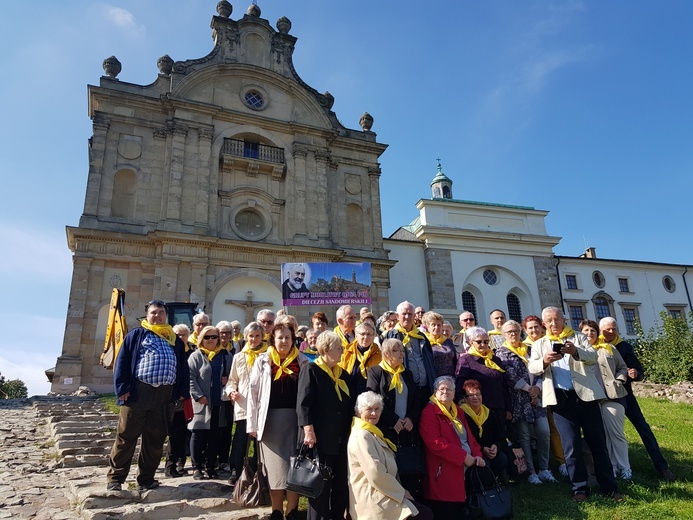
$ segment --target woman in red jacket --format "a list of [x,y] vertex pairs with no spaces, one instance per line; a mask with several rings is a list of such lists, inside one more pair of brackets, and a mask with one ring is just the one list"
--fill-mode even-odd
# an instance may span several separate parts
[[419,432],[423,440],[426,457],[426,473],[423,486],[423,495],[434,512],[435,518],[455,519],[464,517],[466,495],[464,478],[466,468],[474,465],[485,466],[479,444],[470,433],[464,412],[454,403],[455,387],[454,379],[449,376],[440,376],[434,383],[434,394],[424,409],[420,419]]

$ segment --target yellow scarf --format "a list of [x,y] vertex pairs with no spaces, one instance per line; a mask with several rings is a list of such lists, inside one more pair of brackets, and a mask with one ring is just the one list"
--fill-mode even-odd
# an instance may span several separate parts
[[483,425],[491,414],[489,408],[482,404],[481,406],[480,413],[477,415],[474,411],[469,404],[465,403],[460,406],[474,422],[477,426],[479,431],[479,437],[483,436]]
[[221,345],[220,345],[214,350],[209,350],[201,346],[197,348],[204,353],[208,358],[209,361],[211,362],[214,357],[220,352],[226,349]]
[[525,346],[530,347],[532,346],[533,342],[530,337],[526,337],[522,342]]
[[507,341],[503,342],[503,347],[504,347],[516,355],[525,362],[526,365],[528,365],[528,360],[526,359],[527,353],[527,346],[523,344],[519,347],[514,347]]
[[232,339],[233,342],[238,342],[242,340],[243,339],[243,335],[241,334],[237,334],[239,335],[234,335]]
[[412,330],[408,332],[398,322],[395,326],[395,330],[403,335],[402,343],[405,347],[409,343],[411,338],[419,339],[420,340],[425,338],[418,330],[415,326],[412,326]]
[[[359,350],[357,342],[353,342],[343,354],[339,365],[351,375],[357,358],[360,364],[359,368],[361,374],[364,379],[367,379],[367,369],[366,365],[369,358],[379,350],[376,344],[371,344],[367,350],[363,353]],[[348,355],[348,361],[345,361]]]
[[425,335],[428,339],[432,347],[433,346],[442,346],[444,342],[448,339],[447,336],[441,334],[437,339],[433,337],[433,335],[429,333],[425,333]]
[[491,330],[486,333],[490,336],[495,335],[502,335],[502,332],[494,329]]
[[[611,355],[613,355],[613,345],[605,341],[604,337],[601,334],[598,338],[597,342],[593,345],[592,344],[593,348],[598,349],[604,349]],[[616,340],[620,339],[617,335]],[[613,343],[616,344],[616,342]]]
[[166,341],[172,346],[174,346],[177,338],[177,336],[169,324],[157,325],[159,324],[150,324],[146,319],[141,321],[142,327],[149,331],[153,332],[155,334]]
[[553,336],[547,329],[546,336],[550,341],[564,343],[564,340],[569,337],[574,335],[575,331],[571,328],[567,326],[565,326],[562,332],[557,336]]
[[335,365],[333,368],[329,368],[321,356],[315,359],[315,364],[328,374],[334,383],[335,387],[335,390],[340,401],[342,401],[342,397],[341,392],[350,397],[350,395],[347,384],[340,376],[341,376],[343,369],[339,365]]
[[304,348],[303,353],[309,355],[317,356],[318,354],[317,350],[316,350],[311,347],[306,342],[306,347]]
[[357,344],[357,340],[355,339],[351,342],[350,343],[347,337],[346,337],[344,333],[343,334],[339,325],[335,327],[334,331],[339,337],[342,343],[342,346],[346,349],[352,346],[353,345]]
[[354,417],[352,421],[352,428],[360,428],[365,430],[371,433],[386,443],[394,453],[397,451],[395,444],[385,437],[381,430],[376,426],[368,422],[363,420],[358,417]]
[[389,386],[389,390],[396,388],[398,393],[402,394],[403,390],[403,382],[400,374],[404,372],[404,365],[399,365],[396,370],[390,366],[384,358],[379,365],[386,373],[392,374],[392,378]]
[[246,353],[246,360],[249,367],[253,366],[258,356],[268,350],[268,348],[266,344],[261,343],[257,348],[253,349],[247,343],[241,351],[241,353]]
[[279,369],[274,377],[274,381],[278,380],[285,374],[289,375],[294,373],[292,370],[288,368],[289,364],[298,357],[299,351],[295,346],[291,348],[289,353],[283,362],[281,360],[279,354],[275,348],[272,345],[268,350],[269,356],[271,360]]
[[486,355],[483,355],[478,351],[474,345],[471,345],[467,352],[471,355],[484,359],[485,366],[493,369],[503,373],[506,371],[504,370],[492,360],[494,353],[491,349]]
[[451,422],[460,434],[466,434],[464,427],[461,422],[458,418],[458,413],[457,406],[453,403],[451,413],[433,394],[429,400],[436,405]]
[[616,346],[623,341],[624,341],[620,336],[618,333],[615,338],[610,342],[607,342],[602,334],[600,334],[597,340],[601,343],[608,343],[614,346]]

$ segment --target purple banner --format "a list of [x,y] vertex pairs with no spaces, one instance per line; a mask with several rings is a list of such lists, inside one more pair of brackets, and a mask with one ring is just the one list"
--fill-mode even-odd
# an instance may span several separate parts
[[282,276],[282,302],[284,306],[325,305],[336,306],[347,305],[370,305],[373,301],[370,293],[371,285],[371,263],[288,263],[281,266]]

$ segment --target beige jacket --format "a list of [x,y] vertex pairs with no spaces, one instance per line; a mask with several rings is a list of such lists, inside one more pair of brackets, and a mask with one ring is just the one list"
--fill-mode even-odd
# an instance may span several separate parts
[[[565,341],[571,341],[577,348],[577,359],[570,355],[569,364],[573,386],[579,398],[584,401],[592,401],[606,398],[606,394],[597,380],[594,371],[590,366],[597,362],[597,353],[583,334],[578,331],[572,336],[568,337]],[[557,403],[554,386],[552,368],[551,364],[544,369],[543,358],[546,353],[552,351],[552,341],[545,336],[532,344],[531,353],[528,369],[531,374],[543,377],[542,392],[542,402],[544,406],[556,405]]]
[[394,453],[383,441],[373,434],[360,428],[353,428],[347,445],[348,455],[349,490],[349,511],[352,518],[362,520],[403,520],[418,513],[418,509],[404,495],[405,490],[396,478],[397,468]]
[[250,377],[251,367],[248,367],[247,356],[244,352],[240,352],[234,355],[227,385],[224,389],[224,394],[229,397],[231,392],[236,391],[241,395],[234,404],[234,421],[245,420],[247,415],[247,409],[250,384]]
[[628,394],[624,385],[627,381],[628,375],[628,367],[616,348],[612,346],[613,354],[611,354],[605,349],[597,349],[598,357],[598,365],[607,395],[609,399],[616,399],[624,397]]

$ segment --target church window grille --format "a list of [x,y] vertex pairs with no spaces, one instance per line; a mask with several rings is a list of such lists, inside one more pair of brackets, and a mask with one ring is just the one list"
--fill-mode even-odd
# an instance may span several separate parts
[[610,317],[610,309],[608,301],[603,297],[598,297],[593,300],[595,310],[595,314],[598,321],[605,317]]
[[244,97],[246,103],[249,107],[257,110],[261,109],[264,105],[264,99],[260,93],[255,91],[247,91]]
[[472,293],[468,291],[464,291],[462,294],[462,307],[464,311],[470,312],[474,315],[475,319],[477,315],[476,301],[475,297]]
[[623,314],[626,327],[626,332],[629,334],[635,334],[636,330],[637,310],[634,308],[623,308]]
[[483,278],[485,282],[489,285],[496,285],[498,281],[497,275],[495,271],[491,269],[486,269],[483,273]]
[[582,306],[576,305],[571,305],[569,308],[571,326],[574,330],[578,330],[580,322],[584,320],[584,310]]
[[509,318],[518,322],[522,322],[522,313],[520,301],[518,297],[513,293],[508,293],[506,299],[508,311]]
[[236,229],[241,237],[250,240],[256,240],[262,237],[265,232],[265,224],[263,216],[259,213],[250,209],[246,209],[237,213],[234,220]]
[[578,289],[577,280],[577,276],[572,274],[566,274],[565,276],[566,284],[566,288],[570,290],[576,290]]
[[630,290],[628,278],[618,278],[619,287],[619,291],[623,293],[627,293],[631,292]]

